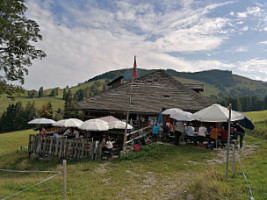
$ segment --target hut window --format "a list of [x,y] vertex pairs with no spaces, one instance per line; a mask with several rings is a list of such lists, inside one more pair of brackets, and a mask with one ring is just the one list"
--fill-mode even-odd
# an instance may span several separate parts
[[168,95],[163,95],[163,97],[167,99],[171,97]]

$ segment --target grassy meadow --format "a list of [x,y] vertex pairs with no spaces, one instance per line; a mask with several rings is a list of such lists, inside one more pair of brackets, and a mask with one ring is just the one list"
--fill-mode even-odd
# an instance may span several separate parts
[[[28,102],[34,102],[35,106],[38,110],[41,109],[42,105],[50,101],[51,102],[54,113],[60,108],[63,112],[64,108],[64,103],[66,102],[62,99],[63,97],[63,89],[59,89],[58,91],[58,95],[55,97],[50,97],[49,94],[51,93],[52,89],[47,89],[43,91],[45,96],[41,98],[28,98],[28,94],[26,90],[24,93],[14,94],[11,99],[11,97],[7,95],[3,94],[4,95],[0,95],[0,103],[1,101],[0,108],[0,116],[2,115],[4,111],[6,111],[7,107],[11,104],[16,104],[19,100],[22,104],[24,108]],[[94,84],[97,85],[96,88],[98,91],[102,91],[104,89],[102,85],[105,85],[105,79],[101,80],[100,80],[89,82],[81,83],[76,86],[75,86],[68,88],[71,92],[73,94],[78,91],[78,90],[92,87]]]
[[64,110],[64,100],[62,100],[62,98],[45,97],[41,98],[27,98],[27,96],[26,95],[22,95],[18,96],[13,99],[9,98],[5,95],[1,95],[0,98],[1,103],[0,106],[0,116],[2,115],[4,111],[6,111],[7,108],[9,104],[16,104],[16,102],[20,101],[22,104],[24,108],[28,102],[34,102],[37,109],[41,109],[42,105],[50,101],[52,104],[54,112],[56,112],[58,109],[59,108],[62,110]]
[[[229,177],[226,181],[225,174],[225,163],[223,163],[225,155],[225,151],[213,151],[196,146],[190,145],[172,146],[160,144],[153,144],[145,146],[140,153],[130,153],[121,158],[111,161],[95,161],[86,159],[79,161],[68,161],[67,171],[68,171],[67,195],[68,199],[78,200],[85,199],[186,199],[192,196],[196,199],[214,200],[229,199],[239,200],[250,199],[249,191],[242,173],[241,167],[243,168],[253,192],[255,199],[267,199],[267,184],[266,180],[267,174],[266,168],[267,160],[267,142],[263,142],[258,138],[253,135],[253,131],[245,135],[245,148],[239,151],[242,167],[237,162],[237,176],[233,178],[232,164],[229,165]],[[62,171],[61,160],[55,158],[46,160],[39,160],[33,156],[30,160],[26,151],[19,148],[26,146],[28,141],[28,135],[35,132],[32,130],[26,130],[3,134],[0,134],[0,169],[35,170],[45,170]],[[0,199],[13,194],[27,187],[35,184],[51,176],[51,174],[23,173],[0,172]],[[18,199],[62,199],[62,185],[63,181],[62,174],[40,185],[11,198],[15,200]]]
[[247,112],[244,112],[244,114],[248,116],[253,122],[258,122],[267,121],[267,110],[265,110],[261,111]]

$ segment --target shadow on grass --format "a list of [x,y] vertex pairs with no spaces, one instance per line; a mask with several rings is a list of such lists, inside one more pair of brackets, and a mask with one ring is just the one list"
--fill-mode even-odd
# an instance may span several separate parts
[[[56,171],[61,171],[62,169],[62,165],[63,159],[62,159],[55,157],[48,157],[38,158],[37,156],[33,155],[29,159],[28,157],[28,153],[24,151],[16,150],[16,151],[1,156],[0,159],[0,168],[4,169],[19,170],[25,170]],[[85,159],[69,160],[67,161],[67,165],[70,170],[76,168],[80,170],[85,171],[90,170],[96,167],[101,163],[104,161],[98,161],[92,160],[89,158],[83,158]],[[90,163],[90,165],[86,165],[86,163]]]
[[204,157],[205,155],[210,156],[211,151],[202,147],[193,146],[189,145],[171,146],[166,145],[162,144],[157,144],[153,143],[155,144],[150,144],[143,147],[141,152],[131,152],[121,157],[120,161],[134,160],[145,159],[145,160],[149,158],[153,159],[156,158],[157,160],[162,157],[163,160],[165,156],[186,155],[187,155],[191,157],[196,155],[199,156],[199,153],[202,153]]

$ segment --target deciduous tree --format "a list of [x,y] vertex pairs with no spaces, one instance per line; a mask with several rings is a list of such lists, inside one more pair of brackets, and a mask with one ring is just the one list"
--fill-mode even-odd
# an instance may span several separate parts
[[25,0],[0,0],[0,70],[5,75],[2,77],[2,81],[20,81],[23,85],[24,81],[24,76],[28,74],[28,67],[32,65],[32,60],[44,58],[46,55],[43,51],[36,48],[33,44],[34,43],[42,39],[42,38],[38,24],[34,21],[25,17],[25,13],[27,9],[25,5]]

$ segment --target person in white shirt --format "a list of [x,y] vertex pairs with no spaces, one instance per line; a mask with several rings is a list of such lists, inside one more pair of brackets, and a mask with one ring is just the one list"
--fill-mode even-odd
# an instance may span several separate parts
[[79,137],[79,131],[75,129],[74,129],[73,133],[76,139],[80,138]]
[[70,128],[66,130],[63,134],[65,136],[70,135],[72,131],[71,130]]
[[186,135],[185,140],[187,144],[188,140],[194,141],[195,144],[194,136],[196,135],[194,135],[195,133],[195,129],[192,124],[191,122],[189,125],[189,126],[186,127]]
[[184,125],[182,121],[177,121],[175,125],[175,145],[179,145],[180,143],[180,138],[183,134],[185,132]]
[[198,130],[198,138],[197,138],[200,143],[203,143],[204,139],[206,136],[208,132],[207,133],[207,128],[203,126],[205,125],[201,124]]
[[110,141],[110,136],[108,136],[104,144],[104,148],[103,149],[108,151],[112,151],[113,147],[113,142]]

